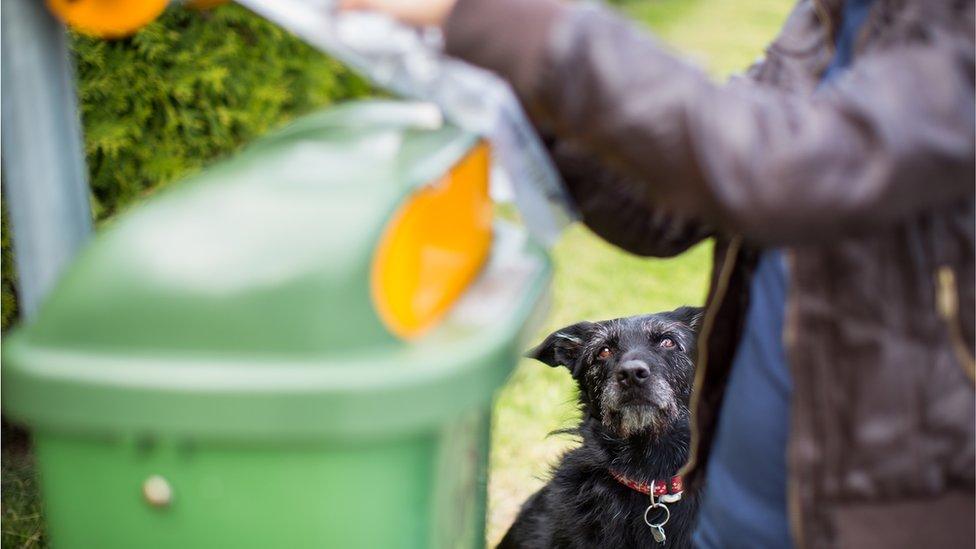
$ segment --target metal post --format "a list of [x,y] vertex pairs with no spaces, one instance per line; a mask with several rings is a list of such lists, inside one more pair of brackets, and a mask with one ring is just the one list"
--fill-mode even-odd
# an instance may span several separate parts
[[40,0],[3,0],[0,27],[2,32],[2,160],[4,193],[13,230],[19,280],[19,304],[25,318],[30,318],[55,283],[62,270],[91,233],[91,216],[81,130],[75,92],[73,66],[69,54],[65,28],[49,14]]

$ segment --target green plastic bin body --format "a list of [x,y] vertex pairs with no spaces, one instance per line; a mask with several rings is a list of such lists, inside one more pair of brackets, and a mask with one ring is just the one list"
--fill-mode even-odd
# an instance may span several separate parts
[[33,427],[48,532],[53,546],[92,548],[211,547],[477,547],[483,545],[490,399],[510,373],[545,302],[551,268],[547,256],[516,228],[496,226],[490,258],[473,284],[432,332],[413,342],[399,341],[384,328],[369,300],[369,267],[380,236],[392,213],[419,188],[444,174],[477,143],[476,137],[441,122],[435,110],[420,104],[374,101],[349,104],[306,117],[118,218],[81,253],[34,319],[4,341],[2,393],[5,413]]

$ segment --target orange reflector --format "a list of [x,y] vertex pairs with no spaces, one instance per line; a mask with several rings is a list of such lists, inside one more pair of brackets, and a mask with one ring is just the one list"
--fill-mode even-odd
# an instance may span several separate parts
[[115,38],[132,34],[158,17],[168,5],[168,0],[47,0],[47,6],[55,16],[78,32],[102,38]]
[[488,192],[489,148],[482,142],[437,182],[418,191],[397,211],[381,237],[373,261],[371,275],[371,290],[375,308],[383,322],[392,333],[404,338],[417,337],[433,326],[446,312],[476,276],[487,257],[491,240],[492,207]]

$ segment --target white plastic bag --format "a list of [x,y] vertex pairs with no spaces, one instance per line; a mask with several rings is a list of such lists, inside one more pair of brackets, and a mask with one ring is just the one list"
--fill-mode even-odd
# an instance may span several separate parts
[[493,185],[511,185],[511,194],[504,189],[493,188],[493,197],[512,195],[526,225],[533,237],[544,245],[550,246],[565,226],[576,218],[575,209],[547,152],[525,115],[513,91],[506,82],[489,72],[444,55],[442,37],[438,29],[414,29],[400,24],[385,16],[371,13],[336,13],[333,0],[236,0],[242,5],[288,30],[312,46],[336,58],[362,74],[380,87],[402,96],[434,103],[453,124],[486,137],[492,144],[496,165],[505,177],[492,177]]

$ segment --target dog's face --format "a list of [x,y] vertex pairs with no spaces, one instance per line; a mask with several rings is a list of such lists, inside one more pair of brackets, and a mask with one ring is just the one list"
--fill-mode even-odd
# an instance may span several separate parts
[[581,322],[554,332],[526,355],[553,366],[567,366],[577,383],[584,412],[599,420],[612,434],[624,438],[634,435],[659,435],[678,422],[687,421],[690,395],[693,382],[697,334],[702,315],[701,308],[683,307],[675,311],[596,322]]

